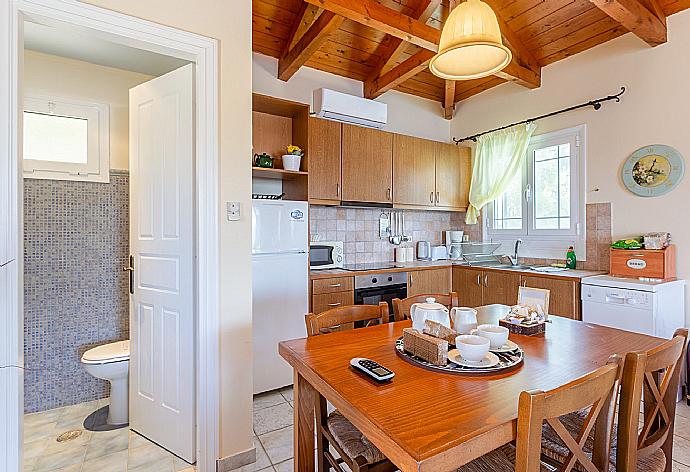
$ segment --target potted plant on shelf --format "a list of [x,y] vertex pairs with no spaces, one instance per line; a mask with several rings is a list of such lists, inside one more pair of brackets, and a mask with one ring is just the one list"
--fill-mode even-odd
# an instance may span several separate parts
[[299,171],[300,167],[301,159],[304,153],[299,146],[293,145],[288,145],[287,150],[288,154],[282,155],[283,169],[291,171]]

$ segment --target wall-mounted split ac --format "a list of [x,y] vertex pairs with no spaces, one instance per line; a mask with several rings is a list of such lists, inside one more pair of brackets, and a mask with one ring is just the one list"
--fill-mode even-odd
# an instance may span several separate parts
[[319,117],[336,121],[374,128],[382,128],[387,122],[387,104],[323,88],[321,88],[313,91],[313,101],[312,105],[314,114]]

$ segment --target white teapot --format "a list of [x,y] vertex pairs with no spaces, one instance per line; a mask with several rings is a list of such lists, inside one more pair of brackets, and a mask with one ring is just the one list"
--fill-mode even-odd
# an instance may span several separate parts
[[416,303],[411,306],[410,311],[410,315],[413,324],[413,328],[421,332],[424,328],[426,319],[431,320],[450,328],[450,321],[449,310],[443,305],[436,302],[435,298],[426,298],[425,303]]

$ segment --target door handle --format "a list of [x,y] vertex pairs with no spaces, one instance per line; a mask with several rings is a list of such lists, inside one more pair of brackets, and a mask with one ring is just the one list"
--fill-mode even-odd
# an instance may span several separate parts
[[125,271],[129,272],[129,290],[130,294],[134,294],[134,258],[131,254],[129,257],[129,266],[125,267],[123,267],[123,271]]
[[433,190],[430,194],[430,203],[433,204],[434,202],[434,194]]
[[342,304],[339,302],[337,303],[329,303],[328,306],[335,307],[339,306]]
[[387,198],[387,200],[391,200],[392,199],[392,195],[391,188],[387,188],[387,194],[386,192]]
[[337,288],[335,287],[340,287],[343,285],[339,283],[337,284],[330,284],[330,287]]
[[487,287],[488,287],[488,274],[485,274],[484,277],[484,286]]
[[411,273],[409,276],[409,287],[412,287],[413,283],[413,277]]
[[436,204],[439,204],[439,200],[440,200],[439,196],[439,192],[437,190],[436,195]]
[[336,193],[339,198],[340,196],[340,184],[338,184],[340,183],[336,184]]
[[478,274],[477,277],[477,285],[480,286],[481,286],[481,274]]

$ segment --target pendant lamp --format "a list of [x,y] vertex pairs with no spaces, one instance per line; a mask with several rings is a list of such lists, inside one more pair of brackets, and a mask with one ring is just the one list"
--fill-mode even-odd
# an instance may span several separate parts
[[444,79],[453,80],[467,80],[485,77],[496,73],[504,68],[511,62],[512,52],[502,43],[501,34],[496,15],[488,5],[480,0],[467,0],[451,11],[443,27],[441,35],[438,54],[433,57],[429,66],[433,74]]

